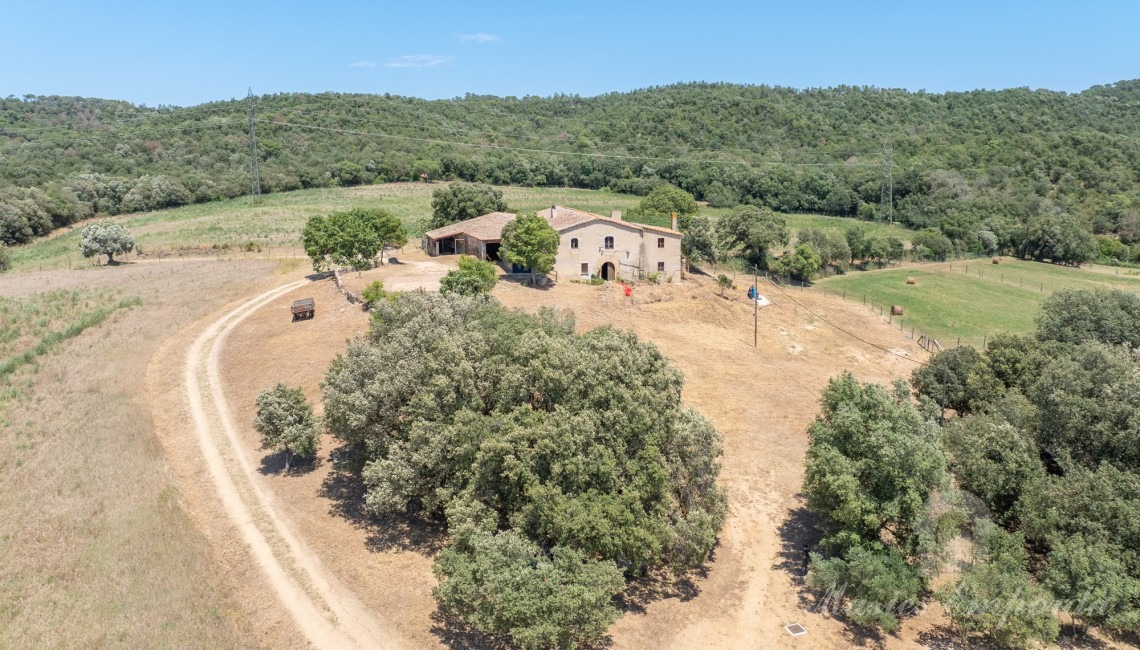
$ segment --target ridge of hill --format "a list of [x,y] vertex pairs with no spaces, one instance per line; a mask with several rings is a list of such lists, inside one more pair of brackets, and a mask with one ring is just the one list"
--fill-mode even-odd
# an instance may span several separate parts
[[[449,100],[426,100],[388,95],[290,93],[253,97],[262,191],[419,179],[423,177],[531,186],[566,186],[645,194],[655,183],[672,182],[717,207],[749,202],[785,212],[807,211],[879,220],[885,139],[892,138],[895,219],[914,228],[936,227],[953,240],[981,228],[1002,235],[1040,214],[1070,214],[1091,232],[1115,234],[1126,243],[1140,236],[1140,79],[1069,93],[1030,89],[936,93],[846,86],[811,90],[713,83],[687,83],[598,96],[494,97],[471,95]],[[0,242],[20,243],[90,214],[146,210],[237,196],[251,191],[247,100],[218,101],[191,107],[148,107],[98,98],[30,97],[0,99]]]

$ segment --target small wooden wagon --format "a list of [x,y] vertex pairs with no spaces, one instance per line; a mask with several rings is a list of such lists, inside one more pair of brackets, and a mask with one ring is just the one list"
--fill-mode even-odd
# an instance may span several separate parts
[[292,305],[291,309],[293,321],[300,319],[312,319],[315,315],[315,302],[313,298],[306,298],[295,301]]

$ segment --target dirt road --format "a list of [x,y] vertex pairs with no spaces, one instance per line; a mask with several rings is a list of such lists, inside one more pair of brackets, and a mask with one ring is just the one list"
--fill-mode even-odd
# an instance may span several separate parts
[[381,647],[405,647],[403,641],[356,598],[327,570],[282,517],[273,493],[264,486],[256,464],[238,438],[238,430],[222,390],[219,361],[229,333],[256,310],[285,293],[301,286],[308,281],[300,280],[272,289],[244,303],[207,326],[192,344],[185,358],[184,379],[195,436],[222,504],[252,556],[295,623],[313,646],[324,648]]

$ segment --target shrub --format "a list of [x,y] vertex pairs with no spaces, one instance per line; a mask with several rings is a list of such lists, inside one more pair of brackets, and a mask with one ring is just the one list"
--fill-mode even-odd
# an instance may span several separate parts
[[468,256],[462,255],[459,260],[458,268],[449,271],[441,280],[440,292],[444,294],[455,294],[471,296],[488,294],[498,282],[498,274],[493,263]]
[[395,297],[384,291],[384,286],[382,280],[375,280],[367,285],[362,291],[361,295],[366,309],[372,309],[382,300],[386,299],[391,300]]
[[821,266],[821,257],[811,244],[804,243],[798,245],[794,251],[787,253],[775,261],[771,266],[772,273],[785,278],[791,277],[805,282],[811,279],[819,270]]
[[281,383],[273,388],[263,391],[256,399],[257,411],[254,428],[262,435],[262,447],[274,451],[284,451],[286,456],[285,469],[289,470],[292,456],[310,458],[316,453],[317,431],[312,410],[300,388],[289,388]]

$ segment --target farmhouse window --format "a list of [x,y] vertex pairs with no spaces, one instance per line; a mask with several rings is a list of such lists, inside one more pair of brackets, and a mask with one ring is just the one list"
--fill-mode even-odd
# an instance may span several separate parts
[[665,246],[665,238],[661,237],[657,239],[657,247],[660,248],[664,248]]
[[589,274],[589,264],[587,263],[582,263],[581,266],[581,275],[584,276],[588,276]]
[[657,268],[658,272],[664,272],[665,270],[665,262],[661,261],[660,260],[657,264]]
[[578,238],[572,238],[570,241],[570,248],[573,249],[578,249],[579,247],[579,242]]
[[606,236],[604,239],[604,248],[607,250],[613,250],[615,246],[614,240],[614,236]]

